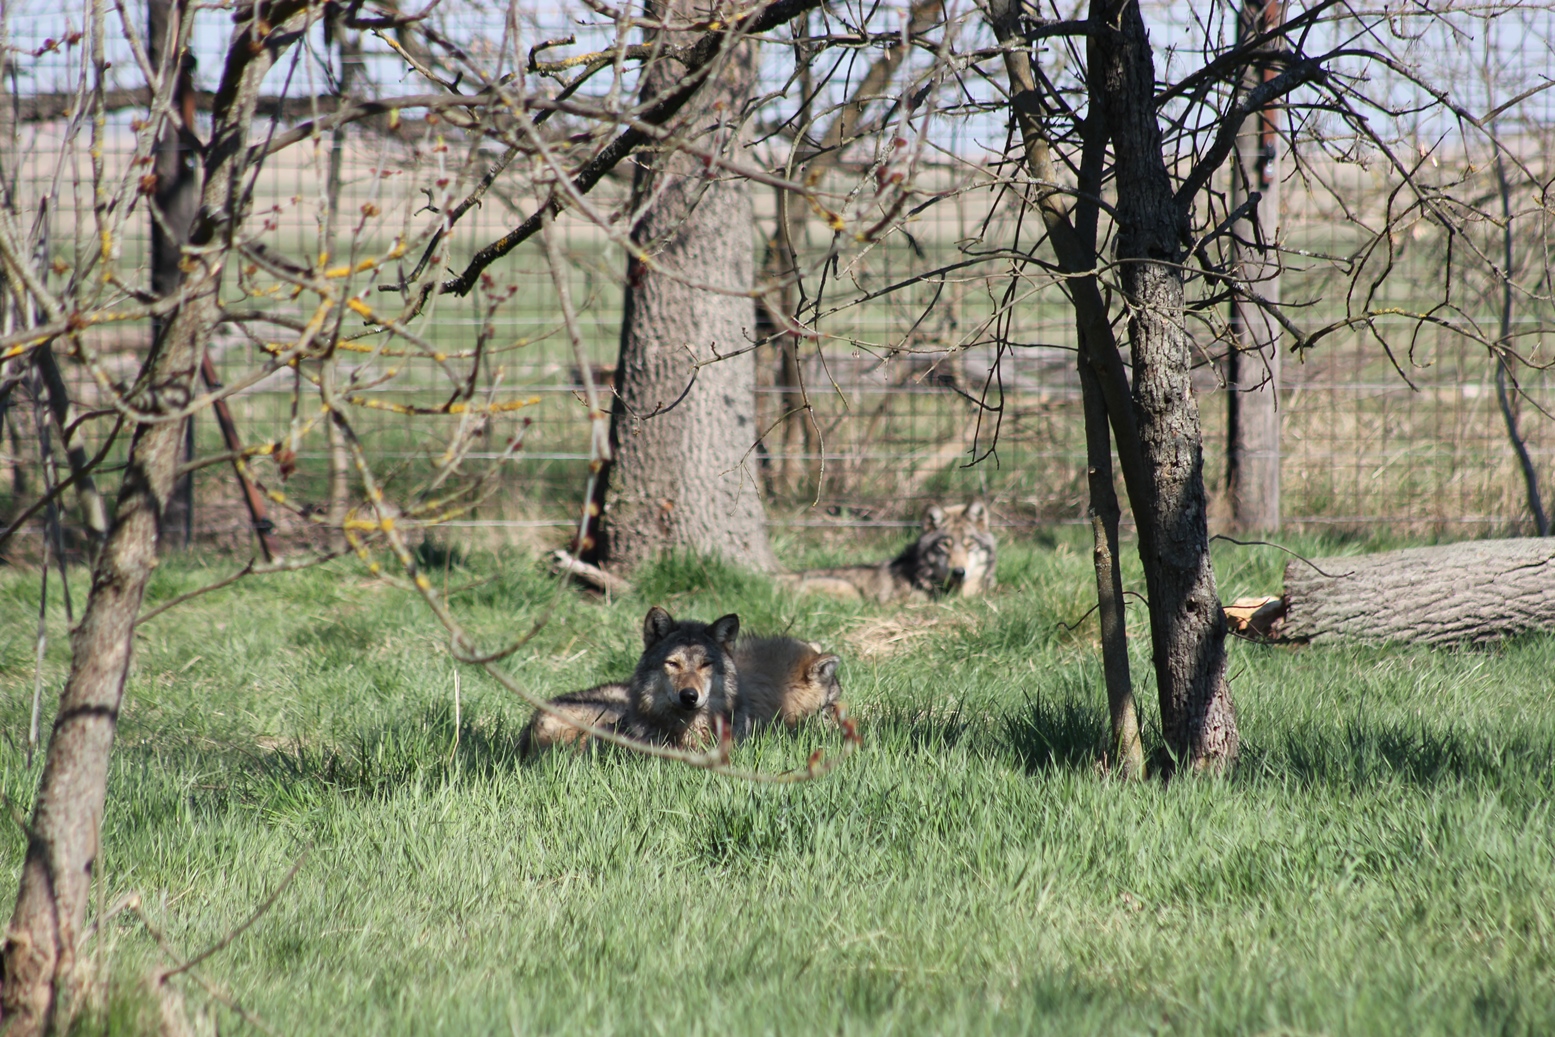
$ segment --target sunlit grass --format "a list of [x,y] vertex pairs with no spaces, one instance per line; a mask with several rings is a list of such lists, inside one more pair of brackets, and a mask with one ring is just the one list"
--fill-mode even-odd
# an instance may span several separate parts
[[[649,603],[701,619],[736,610],[750,630],[791,630],[841,650],[844,686],[867,748],[829,779],[798,787],[750,786],[615,752],[520,763],[515,746],[528,710],[484,677],[465,671],[455,728],[453,666],[421,605],[348,566],[246,583],[150,620],[138,636],[105,820],[98,904],[139,889],[151,915],[187,953],[209,945],[248,915],[305,850],[309,858],[273,910],[203,969],[281,1033],[1546,1033],[1555,1031],[1555,762],[1555,726],[1548,707],[1555,639],[1529,639],[1488,651],[1230,648],[1245,760],[1231,779],[1123,786],[1103,774],[1104,705],[1093,620],[1065,631],[1090,605],[1089,545],[1067,530],[1040,543],[1002,545],[999,592],[987,600],[894,610],[788,597],[764,579],[697,558],[674,558],[639,576],[641,594],[607,604],[555,586],[532,556],[476,554],[446,574],[460,612],[493,646],[551,617],[510,666],[535,691],[550,695],[628,672]],[[23,765],[37,599],[36,573],[0,572],[0,786],[26,810],[38,777]],[[122,915],[83,953],[111,983],[112,1028],[132,1028],[155,948],[137,921]],[[1224,595],[1278,590],[1283,555],[1218,544]],[[821,724],[740,748],[743,762],[778,770],[836,739]],[[172,558],[156,572],[151,599],[161,602],[234,567],[233,561]],[[892,538],[850,548],[779,541],[785,563],[887,554]],[[1148,739],[1158,740],[1142,608],[1129,615]],[[67,663],[63,614],[52,614],[46,676],[56,695]],[[14,827],[0,852],[14,877],[25,845]],[[243,1025],[225,1009],[211,1008],[224,1033]]]

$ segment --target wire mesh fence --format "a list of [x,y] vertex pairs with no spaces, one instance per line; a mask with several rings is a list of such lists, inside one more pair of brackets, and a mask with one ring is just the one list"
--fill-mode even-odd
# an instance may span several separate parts
[[[912,525],[927,501],[981,494],[1010,527],[1084,520],[1085,449],[1072,317],[1054,295],[1013,296],[1009,269],[981,254],[987,241],[1018,240],[1025,209],[998,170],[1007,129],[997,118],[962,120],[917,174],[938,199],[898,234],[835,265],[821,278],[800,366],[810,416],[798,436],[779,433],[791,394],[774,347],[759,347],[755,411],[766,436],[748,458],[778,526]],[[1453,249],[1469,247],[1423,218],[1380,244],[1395,272],[1369,306],[1393,306],[1400,314],[1333,331],[1286,362],[1281,380],[1283,521],[1287,527],[1388,528],[1413,533],[1529,531],[1525,482],[1509,442],[1490,339],[1517,343],[1509,398],[1544,486],[1555,483],[1555,393],[1550,295],[1518,297],[1503,334],[1504,298],[1495,281],[1451,278]],[[423,471],[439,451],[405,412],[442,403],[436,367],[445,360],[467,362],[481,339],[480,398],[495,406],[472,461],[510,453],[502,493],[450,526],[504,537],[560,539],[577,520],[589,455],[581,374],[561,326],[549,270],[538,248],[513,252],[471,296],[433,298],[425,330],[443,358],[405,356],[361,328],[341,327],[342,370],[384,385],[356,400],[356,429],[383,472]],[[1389,214],[1401,181],[1385,164],[1361,162],[1321,184],[1292,173],[1282,193],[1285,296],[1304,329],[1333,328],[1354,310],[1363,259],[1355,259],[1373,214]],[[367,214],[427,193],[462,162],[457,138],[424,119],[413,136],[370,126],[341,135],[338,211]],[[1464,184],[1493,211],[1499,182],[1517,212],[1544,208],[1555,107],[1527,102],[1504,155],[1439,141],[1415,155],[1416,174]],[[50,213],[42,201],[80,195],[92,156],[65,148],[75,111],[22,120],[13,172],[16,210],[50,221],[50,247],[62,253],[91,247],[90,198]],[[558,219],[594,376],[608,386],[614,367],[628,257],[585,219]],[[296,250],[317,249],[333,145],[326,137],[280,154],[253,188],[267,231]],[[244,441],[284,445],[299,427],[318,421],[294,390],[306,371],[290,368],[243,389],[228,400]],[[1225,483],[1225,348],[1206,324],[1194,329],[1206,481],[1214,497]],[[12,53],[38,55],[35,67],[12,71],[13,99],[61,87],[75,74],[55,16],[26,13],[10,21]],[[40,448],[25,386],[5,409],[0,515],[11,515],[38,490]],[[193,471],[192,540],[236,543],[251,526],[230,469],[216,463]],[[270,460],[272,484],[303,508],[273,515],[283,535],[305,536],[308,505],[324,507],[331,457],[313,438],[308,449]],[[478,209],[457,226],[443,256],[466,256],[534,209],[534,200],[497,183]],[[84,332],[111,369],[130,379],[150,344],[148,324],[130,321]],[[209,347],[222,379],[253,370],[266,344],[229,327]],[[128,111],[107,120],[101,146],[106,163],[129,166],[133,144]],[[148,230],[144,227],[117,243],[116,269],[144,279]],[[761,251],[772,235],[776,202],[756,186],[756,227],[738,229]],[[193,456],[219,456],[225,447],[214,421],[196,418]],[[108,406],[91,376],[71,367],[72,395],[86,409]],[[621,203],[630,185],[618,177],[595,192],[600,210]],[[381,48],[362,57],[378,81],[399,75]],[[1545,247],[1536,235],[1514,243],[1514,266]],[[1481,249],[1500,248],[1496,225],[1485,223]],[[98,430],[88,449],[124,452]],[[1454,326],[1419,318],[1451,307]],[[274,114],[272,133],[307,116]],[[234,293],[249,289],[243,271],[229,272]],[[817,240],[830,233],[818,217],[806,229]],[[1521,74],[1537,77],[1539,58],[1528,58]],[[310,79],[300,96],[325,88]],[[1464,321],[1485,334],[1464,336]]]

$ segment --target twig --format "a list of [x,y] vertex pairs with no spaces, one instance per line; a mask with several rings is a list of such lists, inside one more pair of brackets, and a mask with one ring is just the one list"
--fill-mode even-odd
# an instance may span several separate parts
[[235,573],[216,582],[179,596],[138,617],[135,622],[136,627],[184,602],[230,585],[247,576],[296,571],[321,564],[342,556],[345,551],[333,551],[312,557],[287,559],[268,565],[260,565],[252,558],[244,567]]
[[1222,540],[1241,546],[1265,546],[1274,548],[1287,554],[1306,564],[1326,578],[1337,579],[1347,578],[1354,575],[1354,570],[1343,574],[1334,574],[1326,572],[1309,559],[1302,555],[1278,544],[1261,540],[1242,541],[1223,534],[1216,534],[1209,538],[1212,542],[1216,540]]
[[160,972],[158,983],[165,983],[167,979],[191,969],[227,947],[255,923],[271,908],[297,875],[308,856],[306,849],[299,857],[286,875],[266,899],[260,903],[246,920],[204,951],[173,968]]
[[[277,1037],[276,1031],[257,1016],[243,1007],[230,995],[196,972],[190,971],[189,976],[212,997],[233,1011],[249,1025],[272,1037]],[[131,895],[126,907],[138,917],[142,924],[165,953],[176,959],[178,955],[168,939],[151,920],[145,911],[140,897],[137,893]]]

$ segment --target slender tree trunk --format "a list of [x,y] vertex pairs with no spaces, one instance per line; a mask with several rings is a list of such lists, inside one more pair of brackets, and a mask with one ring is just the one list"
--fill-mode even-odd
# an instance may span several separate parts
[[[1278,400],[1282,359],[1279,324],[1264,307],[1238,293],[1231,302],[1231,348],[1227,360],[1227,487],[1233,525],[1242,530],[1276,531],[1280,524],[1280,415]],[[1251,201],[1247,215],[1232,224],[1231,261],[1236,282],[1272,305],[1280,302],[1280,259],[1274,248],[1277,238],[1280,186],[1278,108],[1268,108],[1246,121],[1236,139],[1229,169],[1231,180],[1230,200],[1233,211]],[[1282,22],[1282,0],[1245,0],[1237,39],[1251,39]],[[1276,72],[1251,67],[1245,73],[1244,92]]]
[[1123,0],[1121,8],[1093,0],[1089,45],[1093,103],[1104,112],[1114,147],[1118,203],[1116,247],[1134,371],[1132,397],[1140,444],[1150,475],[1149,497],[1143,501],[1131,489],[1151,607],[1152,646],[1165,739],[1179,761],[1201,768],[1228,765],[1237,756],[1239,737],[1225,669],[1226,621],[1219,602],[1209,551],[1200,423],[1190,379],[1190,341],[1186,329],[1181,254],[1185,218],[1177,206],[1164,160],[1154,101],[1155,80],[1153,57],[1137,0]]
[[1105,403],[1088,357],[1083,355],[1077,360],[1084,404],[1093,549],[1104,676],[1107,689],[1111,727],[1111,750],[1116,756],[1116,773],[1127,780],[1144,776],[1144,760],[1138,715],[1132,690],[1123,593],[1119,563],[1118,533],[1120,509],[1113,480],[1111,449]]
[[[1112,467],[1112,442],[1105,396],[1084,321],[1077,321],[1077,367],[1082,391],[1084,426],[1086,431],[1088,485],[1093,538],[1093,567],[1095,572],[1103,664],[1111,726],[1111,750],[1116,756],[1116,773],[1125,780],[1144,777],[1145,763],[1136,703],[1132,689],[1123,592],[1119,562],[1119,531],[1120,513]],[[1074,218],[1077,235],[1088,252],[1095,254],[1108,134],[1103,111],[1093,109],[1084,122],[1082,156]]]
[[[344,524],[350,501],[351,462],[343,431],[332,421],[326,425],[329,460],[328,505],[326,520],[331,551],[345,552],[347,546],[344,531]],[[344,148],[349,130],[345,125],[333,130],[327,184],[327,208],[325,216],[326,249],[331,255],[335,253],[343,175]],[[349,97],[361,57],[360,42],[354,38],[348,38],[343,9],[336,7],[331,17],[330,32],[340,57],[339,90],[342,97]],[[326,398],[334,399],[337,360],[333,353],[323,361],[320,373]]]
[[[630,260],[617,375],[618,394],[611,427],[614,462],[609,470],[601,549],[611,559],[630,567],[667,549],[682,547],[764,569],[773,567],[755,465],[754,352],[719,361],[715,358],[743,350],[757,326],[752,298],[687,286],[660,266],[693,281],[747,294],[754,281],[751,196],[744,181],[711,175],[696,157],[671,151],[641,161],[634,186],[634,203],[650,202],[631,235],[652,261]],[[678,131],[710,146],[736,147],[739,121],[756,76],[754,46],[742,41],[725,54],[678,121]],[[680,66],[665,60],[650,73],[642,91],[651,98],[673,86]],[[690,0],[675,0],[654,11],[654,16],[688,22],[704,15]],[[679,46],[678,32],[659,35],[667,46]]]
[[[200,199],[194,131],[195,99],[192,77],[195,59],[177,47],[189,15],[187,0],[150,0],[148,11],[148,52],[152,68],[175,77],[172,105],[185,123],[182,128],[166,124],[154,150],[153,172],[156,178],[151,219],[151,291],[162,298],[177,292],[183,281],[182,256]],[[179,478],[168,507],[167,523],[179,530],[183,547],[191,542],[194,517],[194,477],[192,472]],[[193,417],[184,422],[184,461],[193,459],[195,446]],[[166,320],[152,318],[153,341],[165,331]]]
[[1504,263],[1499,344],[1501,348],[1495,351],[1497,396],[1506,429],[1523,476],[1530,515],[1537,535],[1541,537],[1551,535],[1551,525],[1543,506],[1537,471],[1519,429],[1517,406],[1508,389],[1509,376],[1508,361],[1514,300],[1512,280],[1515,266],[1513,215],[1511,205],[1511,190],[1502,154],[1498,146],[1494,161],[1503,216],[1503,257]]
[[[111,751],[131,653],[134,622],[156,559],[162,512],[173,489],[182,439],[181,424],[173,422],[139,426],[134,436],[110,536],[97,561],[85,614],[72,636],[72,665],[53,727],[28,835],[28,845],[15,910],[4,940],[0,1020],[8,1037],[32,1037],[52,1027],[59,996],[70,989],[75,950],[85,921],[94,863],[97,857]],[[264,45],[265,35],[291,31],[307,0],[281,0],[265,7],[266,26],[245,19],[234,31],[213,115],[213,139],[206,163],[199,217],[190,236],[193,245],[212,246],[241,222],[237,184],[246,156],[247,135],[263,76],[285,47]],[[135,401],[142,408],[163,413],[182,407],[191,396],[200,354],[219,315],[217,293],[222,272],[218,246],[192,272],[189,296],[152,347]]]
[[[813,429],[814,418],[808,409],[800,362],[798,336],[784,331],[777,338],[779,357],[777,373],[782,390],[780,401],[782,412],[781,454],[777,468],[777,483],[783,492],[795,495],[800,489],[814,440]],[[769,256],[769,272],[777,277],[790,278],[797,276],[798,244],[803,235],[804,218],[793,214],[795,200],[779,188],[777,201],[778,229]],[[784,319],[792,322],[796,315],[800,293],[796,282],[785,283],[776,301]]]

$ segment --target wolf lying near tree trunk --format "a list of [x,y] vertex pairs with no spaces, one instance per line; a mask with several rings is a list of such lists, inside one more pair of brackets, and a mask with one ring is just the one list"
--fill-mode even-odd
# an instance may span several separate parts
[[877,564],[816,569],[778,577],[779,582],[805,592],[830,594],[841,598],[861,598],[882,603],[947,596],[972,597],[993,588],[997,541],[991,530],[986,505],[978,499],[960,505],[945,507],[932,505],[924,511],[922,534],[894,558]]
[[[842,694],[836,675],[839,657],[792,637],[747,638],[735,643],[739,619],[729,614],[711,624],[674,621],[665,610],[655,605],[644,619],[644,652],[630,681],[609,683],[555,697],[549,701],[574,721],[642,740],[685,748],[701,747],[711,741],[713,717],[722,714],[738,739],[779,720],[791,727],[811,714],[836,708]],[[527,756],[551,746],[579,743],[586,733],[565,719],[537,710],[520,739],[521,754]]]

